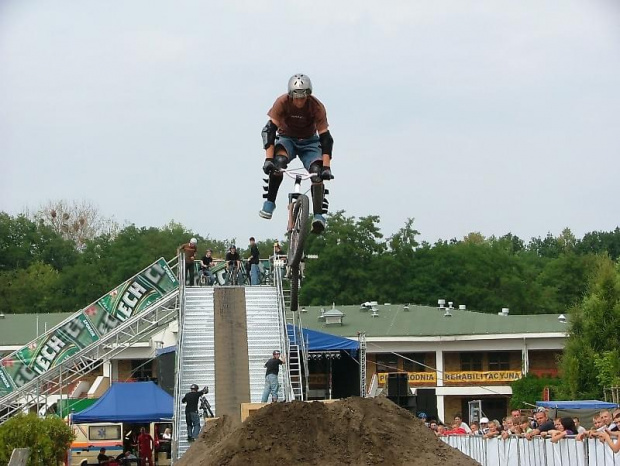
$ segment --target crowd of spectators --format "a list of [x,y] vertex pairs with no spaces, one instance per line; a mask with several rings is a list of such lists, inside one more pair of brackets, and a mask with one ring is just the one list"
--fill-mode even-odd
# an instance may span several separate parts
[[618,452],[620,448],[620,430],[620,409],[615,409],[613,413],[608,410],[603,410],[593,418],[593,427],[588,430],[581,426],[579,417],[560,417],[550,420],[547,410],[543,408],[537,408],[531,415],[523,415],[520,410],[514,410],[500,421],[483,417],[477,422],[473,422],[469,425],[463,421],[461,413],[455,413],[452,423],[446,424],[434,418],[428,418],[425,413],[418,413],[418,417],[438,436],[453,435],[463,435],[478,436],[484,438],[497,438],[522,437],[529,440],[535,437],[545,438],[555,443],[564,438],[574,438],[579,441],[589,438],[596,438],[609,445],[614,452]]
[[[183,253],[185,257],[186,286],[197,286],[202,277],[205,285],[214,285],[219,283],[211,270],[219,264],[224,262],[226,266],[226,284],[243,284],[260,285],[262,281],[260,254],[255,238],[251,237],[249,241],[249,253],[247,257],[242,257],[235,245],[231,245],[226,252],[224,260],[214,257],[212,249],[206,249],[203,256],[199,259],[197,238],[191,238],[189,242],[181,245],[177,248],[177,253]],[[271,266],[277,258],[286,261],[286,256],[280,244],[276,241],[273,246],[273,250],[269,257],[269,262]]]

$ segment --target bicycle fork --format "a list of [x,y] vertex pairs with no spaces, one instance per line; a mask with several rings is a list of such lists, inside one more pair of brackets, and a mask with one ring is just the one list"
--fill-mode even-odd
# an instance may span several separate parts
[[293,209],[296,201],[301,193],[301,189],[302,175],[296,175],[295,179],[294,188],[293,192],[289,193],[288,196],[289,201],[288,208],[288,224],[287,231],[290,232],[292,231],[294,225],[293,224],[294,221],[293,216]]

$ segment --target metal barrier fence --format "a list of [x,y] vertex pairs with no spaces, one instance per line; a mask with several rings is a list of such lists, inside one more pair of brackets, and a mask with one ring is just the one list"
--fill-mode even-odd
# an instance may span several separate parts
[[528,440],[522,437],[510,437],[504,440],[500,438],[485,439],[477,436],[452,435],[440,437],[444,442],[476,460],[483,466],[620,466],[620,452],[615,455],[608,445],[595,439],[589,439],[582,441],[577,441],[573,438],[561,439],[558,443],[553,443],[548,439],[544,439],[539,437]]

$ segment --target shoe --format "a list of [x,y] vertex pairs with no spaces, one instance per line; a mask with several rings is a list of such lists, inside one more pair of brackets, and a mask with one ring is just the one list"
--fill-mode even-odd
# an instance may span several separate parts
[[324,216],[320,214],[315,214],[313,218],[312,225],[312,233],[319,234],[323,232],[325,228],[326,224],[326,222]]
[[266,219],[271,219],[272,217],[273,211],[275,210],[276,206],[274,202],[268,200],[264,202],[263,207],[259,213],[259,216]]
[[190,442],[190,443],[194,441],[194,438],[192,437],[188,437],[188,442]]

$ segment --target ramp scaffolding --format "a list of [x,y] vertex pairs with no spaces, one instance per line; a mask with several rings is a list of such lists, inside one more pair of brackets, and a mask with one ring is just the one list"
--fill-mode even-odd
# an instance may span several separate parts
[[[177,378],[175,386],[175,408],[174,421],[173,460],[181,457],[189,447],[185,417],[185,408],[181,400],[192,384],[209,387],[209,392],[206,396],[216,416],[229,415],[235,420],[240,420],[240,404],[244,402],[261,402],[265,379],[265,363],[275,349],[279,349],[287,362],[285,368],[289,369],[289,340],[286,325],[286,312],[282,283],[281,268],[275,267],[274,286],[241,286],[185,287],[185,268],[182,264],[179,268],[179,299],[180,303],[179,324],[180,329],[176,355]],[[289,370],[281,370],[279,374],[280,384],[279,400],[292,401],[294,397]],[[183,264],[184,257],[179,255],[179,262]]]
[[170,264],[161,258],[96,301],[21,348],[0,360],[0,424],[16,413],[47,405],[47,398],[52,395],[62,395],[66,387],[132,345],[147,338],[177,318],[179,289],[176,275],[173,270],[176,266],[176,257]]

